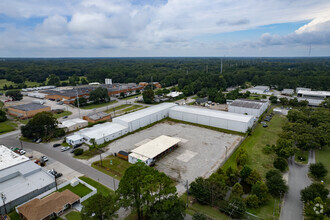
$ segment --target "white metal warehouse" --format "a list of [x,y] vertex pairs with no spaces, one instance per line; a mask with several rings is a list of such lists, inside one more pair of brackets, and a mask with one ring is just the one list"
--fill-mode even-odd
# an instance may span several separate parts
[[228,107],[228,112],[252,115],[256,117],[260,117],[267,108],[268,108],[269,104],[269,103],[265,101],[255,100],[237,99],[238,100],[234,100]]
[[175,148],[180,141],[180,139],[163,135],[162,135],[157,138],[146,143],[132,150],[128,157],[128,161],[133,164],[139,162],[143,162],[148,165],[150,165],[163,155],[169,152],[174,148]]
[[88,121],[78,118],[73,118],[75,119],[71,119],[60,122],[61,123],[57,127],[64,128],[66,132],[70,132],[78,129],[83,128],[88,126]]
[[220,128],[240,132],[246,132],[248,128],[253,127],[254,117],[249,115],[245,115],[214,110],[189,107],[177,106],[172,108],[171,108],[169,113],[169,117],[175,119],[189,122],[199,124]]
[[128,114],[119,117],[113,118],[113,122],[128,127],[128,131],[131,132],[140,128],[148,125],[158,121],[169,116],[169,109],[177,105],[173,103],[163,103],[158,105],[150,107],[146,109],[141,110]]

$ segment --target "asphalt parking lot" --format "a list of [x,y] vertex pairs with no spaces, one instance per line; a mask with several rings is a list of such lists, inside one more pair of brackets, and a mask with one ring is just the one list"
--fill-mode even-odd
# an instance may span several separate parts
[[226,158],[226,146],[227,148],[227,157],[234,150],[242,138],[241,136],[228,134],[190,125],[171,122],[159,123],[152,127],[125,137],[114,142],[108,146],[109,150],[107,153],[115,153],[121,150],[127,151],[128,152],[136,147],[138,143],[142,143],[146,139],[153,139],[161,135],[167,135],[172,137],[176,137],[180,139],[179,148],[157,161],[155,168],[160,171],[165,173],[174,180],[178,182],[177,188],[179,193],[183,193],[185,189],[184,185],[188,179],[189,183],[199,176],[208,177],[219,168],[221,164]]

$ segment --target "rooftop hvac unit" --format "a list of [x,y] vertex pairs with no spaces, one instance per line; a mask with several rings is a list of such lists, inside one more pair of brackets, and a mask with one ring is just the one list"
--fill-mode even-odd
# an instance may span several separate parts
[[112,85],[112,79],[106,78],[105,80],[105,84],[108,85]]

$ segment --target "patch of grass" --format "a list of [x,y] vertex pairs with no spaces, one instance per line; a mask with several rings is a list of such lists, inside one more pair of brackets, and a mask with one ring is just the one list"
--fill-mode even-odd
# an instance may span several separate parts
[[120,110],[128,107],[132,105],[133,104],[123,104],[112,108],[105,111],[107,113],[112,113],[112,112]]
[[18,220],[22,219],[20,218],[18,213],[14,210],[12,212],[8,213],[8,217],[9,216],[11,220]]
[[134,105],[130,107],[123,110],[125,112],[129,112],[140,108],[144,106],[141,105]]
[[2,134],[16,130],[17,126],[17,124],[9,120],[8,120],[4,122],[1,122],[0,125],[0,134]]
[[80,212],[73,211],[71,212],[65,216],[67,220],[81,220],[82,219],[80,213]]
[[[4,85],[10,86],[11,85],[15,87],[16,85],[17,87],[17,84],[13,82],[9,81],[5,79],[1,79],[0,82],[0,88],[2,89]],[[26,84],[27,87],[31,87],[40,86],[41,84],[41,83],[29,81],[25,81],[24,84]]]
[[69,147],[71,146],[67,143],[65,142],[60,144],[62,145],[60,146]]
[[307,151],[300,150],[295,153],[295,158],[294,158],[297,163],[305,165],[308,163],[309,152]]
[[82,109],[91,109],[98,108],[110,105],[119,102],[116,100],[112,100],[112,101],[104,103],[96,104],[91,104],[84,106],[79,107]]
[[316,162],[322,162],[327,169],[328,169],[328,173],[326,177],[323,179],[324,183],[327,188],[330,188],[330,155],[330,147],[325,147],[324,149],[320,150],[315,150],[315,156]]
[[[256,209],[249,209],[247,210],[248,212],[258,216],[260,220],[261,219],[266,219],[268,220],[279,219],[280,213],[279,199],[276,199],[272,197],[270,197],[270,200],[264,205],[263,206]],[[273,214],[274,208],[275,206],[275,219],[273,215]]]
[[30,119],[23,119],[25,120],[21,119],[18,119],[19,122],[25,125],[29,122]]
[[196,99],[195,100],[199,98],[197,95],[195,96],[193,96],[192,99]]
[[92,192],[92,190],[80,183],[76,186],[74,187],[73,188],[70,184],[58,190],[61,192],[67,189],[68,189],[77,195],[82,198],[83,197],[91,192]]
[[65,111],[63,112],[58,114],[54,114],[55,119],[56,118],[60,118],[66,116],[68,116],[72,114],[73,113],[69,111]]
[[78,178],[90,185],[96,188],[98,193],[102,193],[103,195],[107,195],[112,194],[115,192],[102,184],[88,177],[84,176]]
[[[123,176],[127,168],[128,168],[132,165],[129,162],[117,157],[113,156],[109,156],[103,159],[102,160],[102,167],[100,161],[97,161],[92,164],[92,167],[100,171],[117,179],[120,180]],[[112,160],[112,165],[110,164],[110,160]]]
[[119,98],[122,100],[129,100],[139,96],[141,96],[141,94],[138,94],[134,95],[128,96],[124,98]]

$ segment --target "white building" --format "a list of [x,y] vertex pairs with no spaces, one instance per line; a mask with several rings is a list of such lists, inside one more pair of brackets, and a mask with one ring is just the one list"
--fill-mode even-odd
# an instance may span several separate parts
[[311,91],[311,89],[310,88],[298,87],[296,89],[297,94],[298,92],[299,91],[301,90],[306,91]]
[[249,128],[253,126],[254,121],[254,117],[249,115],[243,115],[239,114],[207,109],[188,107],[181,106],[177,106],[170,109],[169,116],[171,118],[192,123],[205,125],[213,127],[240,132],[246,132]]
[[128,162],[133,164],[139,162],[143,162],[148,165],[150,165],[153,163],[162,156],[176,148],[178,143],[180,142],[180,139],[163,135],[162,135],[157,138],[146,143],[132,150],[130,154],[128,156]]
[[281,92],[282,95],[286,95],[290,96],[294,94],[294,89],[283,89]]
[[60,128],[65,128],[63,129],[67,132],[69,132],[83,128],[88,126],[88,121],[78,118],[73,118],[75,119],[71,119],[63,121],[57,126]]
[[175,98],[183,94],[182,92],[172,91],[174,92],[170,92],[169,94],[165,95],[172,98]]
[[173,103],[163,103],[158,105],[150,107],[149,108],[138,111],[128,114],[119,117],[113,118],[113,122],[116,123],[120,124],[127,127],[128,128],[128,132],[131,132],[165,118],[169,116],[169,109],[177,105]]
[[311,106],[317,106],[321,104],[326,98],[330,98],[330,92],[326,91],[314,91],[300,90],[297,92],[297,96],[299,101],[303,100],[307,100]]
[[[15,153],[6,147],[0,144],[0,191],[6,198],[5,202],[7,213],[16,206],[25,202],[55,187],[55,183],[54,178],[51,174],[49,174],[41,167],[30,160],[26,156],[22,156]],[[0,197],[0,213],[3,214],[4,212],[4,204],[2,199]]]
[[229,106],[228,104],[228,112],[243,114],[252,115],[256,117],[260,117],[267,108],[268,108],[269,104],[269,103],[265,101],[254,100],[240,99],[236,99],[238,100],[234,100]]
[[84,138],[82,136],[78,134],[76,134],[66,137],[66,142],[69,144],[73,146],[75,145],[84,143]]
[[94,139],[96,144],[102,144],[105,142],[110,141],[128,133],[128,129],[124,126],[116,123],[106,122],[106,123],[94,125],[93,127],[83,129],[77,132],[73,135],[66,138],[67,143],[71,144],[74,143],[81,141],[85,142],[87,144],[92,145],[92,139]]
[[268,86],[255,86],[257,87],[250,88],[247,90],[251,92],[250,93],[256,94],[267,95],[271,95],[272,93],[270,91],[270,87]]

